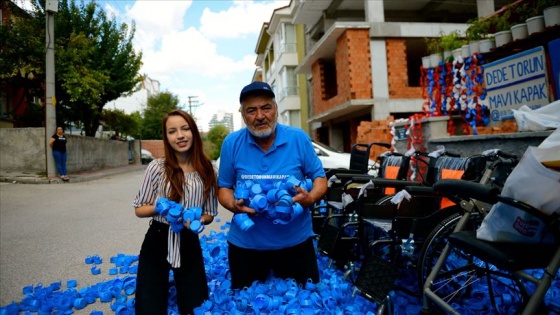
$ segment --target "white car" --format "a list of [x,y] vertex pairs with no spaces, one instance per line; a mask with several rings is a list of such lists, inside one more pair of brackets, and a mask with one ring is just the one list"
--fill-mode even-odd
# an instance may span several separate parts
[[[324,144],[323,143],[312,140],[313,145],[315,150],[325,169],[349,169],[350,165],[351,154],[339,151]],[[376,169],[376,162],[370,159],[369,162],[370,169]]]

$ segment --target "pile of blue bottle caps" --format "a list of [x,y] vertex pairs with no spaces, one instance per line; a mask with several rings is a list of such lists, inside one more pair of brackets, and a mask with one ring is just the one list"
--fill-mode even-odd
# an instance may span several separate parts
[[163,197],[158,199],[155,206],[155,211],[161,215],[166,217],[172,229],[175,233],[179,233],[183,228],[185,222],[190,222],[190,230],[197,234],[201,233],[204,229],[204,225],[200,221],[202,213],[202,208],[198,207],[191,207],[186,209],[176,202]]
[[[292,175],[281,180],[247,180],[237,182],[234,192],[234,198],[243,200],[245,205],[255,210],[257,214],[262,215],[271,220],[276,224],[287,224],[303,212],[302,206],[298,203],[294,203],[292,199],[297,193],[296,188],[301,187],[308,191],[312,190],[313,184],[310,178],[303,181],[301,181]],[[233,222],[244,230],[249,230],[255,224],[246,213],[239,213],[233,216]]]

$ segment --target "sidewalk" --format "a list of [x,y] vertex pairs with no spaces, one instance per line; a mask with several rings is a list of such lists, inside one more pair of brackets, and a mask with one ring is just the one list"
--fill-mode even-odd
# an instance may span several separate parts
[[118,167],[98,169],[99,170],[86,171],[75,173],[69,173],[68,175],[70,179],[68,182],[65,182],[57,176],[49,178],[45,176],[30,172],[18,171],[8,171],[0,170],[0,182],[4,182],[28,184],[54,184],[73,183],[94,180],[117,174],[142,170],[146,169],[147,165],[137,164],[131,164]]

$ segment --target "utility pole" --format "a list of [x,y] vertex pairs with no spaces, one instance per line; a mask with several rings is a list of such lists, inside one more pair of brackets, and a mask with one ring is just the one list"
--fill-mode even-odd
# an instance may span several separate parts
[[195,108],[201,105],[200,103],[199,105],[197,98],[199,97],[197,96],[188,96],[188,101],[189,113],[192,117],[193,113],[192,110],[193,106]]
[[54,15],[58,10],[58,0],[47,0],[45,8],[46,20],[46,58],[45,62],[46,68],[46,90],[45,121],[45,142],[46,164],[46,173],[48,178],[55,176],[55,163],[52,154],[52,150],[48,144],[52,135],[56,132],[56,115],[55,78],[55,69],[54,46],[55,41],[54,32]]

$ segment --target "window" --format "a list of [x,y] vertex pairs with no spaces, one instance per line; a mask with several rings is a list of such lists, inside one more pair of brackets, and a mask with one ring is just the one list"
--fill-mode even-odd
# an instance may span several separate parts
[[293,95],[298,95],[297,75],[295,73],[295,66],[288,66],[282,68],[280,75],[282,80],[282,87],[281,96],[283,97]]
[[287,52],[292,53],[296,52],[296,41],[295,28],[293,24],[291,24],[283,23],[280,30],[280,53],[282,53]]
[[416,38],[408,38],[405,43],[406,47],[407,73],[408,71],[408,87],[420,87],[420,74],[421,58],[427,55],[427,50],[426,45],[422,39]]
[[324,89],[324,93],[325,101],[337,95],[337,82],[336,69],[336,65],[334,60],[322,60],[323,68],[323,78],[322,78],[324,85],[325,91]]

